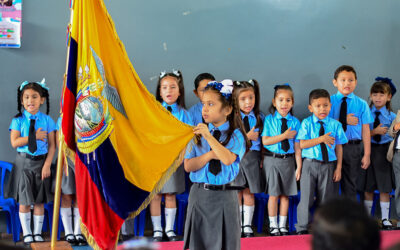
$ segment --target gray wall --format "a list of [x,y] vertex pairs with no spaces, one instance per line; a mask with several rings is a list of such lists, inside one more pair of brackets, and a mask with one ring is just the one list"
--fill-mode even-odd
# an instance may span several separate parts
[[[106,4],[116,26],[117,31],[137,72],[150,91],[154,94],[158,73],[163,70],[181,69],[186,85],[187,107],[197,102],[193,92],[193,80],[198,73],[211,71],[218,79],[229,78],[241,80],[256,79],[261,83],[262,110],[266,112],[272,97],[272,86],[278,83],[290,82],[295,92],[295,113],[300,119],[309,114],[306,108],[310,89],[322,87],[334,94],[335,90],[331,82],[334,70],[342,64],[350,64],[356,68],[359,78],[356,94],[364,98],[368,97],[369,89],[376,75],[391,77],[395,83],[400,84],[400,49],[399,45],[400,31],[400,1],[396,0],[324,0],[221,0],[217,1],[171,0],[166,1],[106,0]],[[0,49],[0,87],[2,95],[0,105],[2,117],[0,124],[0,160],[13,161],[16,152],[10,147],[8,127],[13,116],[16,112],[16,88],[24,80],[41,80],[44,76],[51,89],[51,114],[54,119],[58,117],[60,95],[66,55],[66,26],[69,19],[68,0],[24,0],[23,5],[23,36],[21,49]],[[394,110],[400,108],[399,93],[393,100]]]

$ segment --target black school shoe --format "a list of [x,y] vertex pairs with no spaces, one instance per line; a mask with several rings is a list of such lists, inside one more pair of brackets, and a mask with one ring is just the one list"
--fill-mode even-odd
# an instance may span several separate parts
[[[23,242],[25,246],[30,246],[30,244],[34,242],[34,239],[32,234],[28,234],[28,235],[23,236]],[[24,240],[29,237],[30,237],[31,237],[32,240],[26,241]]]
[[247,225],[243,226],[242,238],[243,237],[248,238],[250,237],[254,237],[254,232],[244,232],[244,228],[248,227],[248,228],[252,229],[251,226],[252,225]]
[[[155,230],[154,232],[153,230],[153,234],[152,241],[155,242],[162,242],[163,240],[162,234],[163,232],[159,230]],[[156,233],[161,233],[161,236],[155,236]]]
[[270,228],[269,231],[269,235],[272,236],[280,236],[281,235],[279,229],[277,228]]
[[[383,219],[382,222],[382,230],[392,230],[393,228],[393,226],[390,220],[387,219]],[[385,225],[385,222],[388,223],[390,223]]]
[[88,244],[85,238],[82,234],[76,234],[75,236],[77,243],[78,246],[84,246],[88,245]]
[[66,234],[64,238],[66,242],[67,241],[70,245],[75,246],[78,244],[78,243],[74,235],[72,234],[67,234],[67,236]]
[[289,232],[287,228],[285,227],[280,227],[279,229],[280,233],[282,236],[286,236],[289,235]]
[[[168,239],[168,241],[177,241],[179,240],[174,231],[175,230],[170,230],[166,232],[166,235]],[[173,233],[173,235],[169,236],[168,237],[168,233],[172,233],[171,234]]]

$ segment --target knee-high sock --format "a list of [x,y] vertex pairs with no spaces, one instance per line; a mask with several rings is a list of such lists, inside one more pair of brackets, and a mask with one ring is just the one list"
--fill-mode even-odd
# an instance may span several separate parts
[[40,234],[42,233],[42,229],[44,217],[44,215],[35,215],[33,216],[34,224],[34,232],[33,234],[35,235]]
[[[244,205],[243,208],[244,216],[243,222],[243,226],[250,226],[252,225],[252,221],[254,212],[254,206],[250,206]],[[244,229],[243,229],[245,233],[251,233],[253,232],[251,228],[252,227],[244,227]]]
[[176,214],[177,208],[165,208],[165,223],[166,221],[165,232],[167,232],[173,230],[174,230],[174,226]]
[[382,220],[385,219],[389,219],[389,214],[390,202],[380,202],[382,218]]
[[31,225],[31,212],[25,213],[19,212],[19,216],[21,225],[23,232],[24,237],[26,235],[32,234]]
[[369,215],[370,214],[371,214],[372,207],[373,205],[373,201],[371,200],[364,200],[364,205]]
[[67,208],[65,208],[61,207],[60,210],[61,217],[63,224],[65,232],[65,235],[73,234],[72,223],[72,212],[71,207]]
[[82,234],[81,232],[80,223],[80,215],[79,210],[78,208],[74,208],[74,214],[73,212],[74,222],[74,233],[75,235]]

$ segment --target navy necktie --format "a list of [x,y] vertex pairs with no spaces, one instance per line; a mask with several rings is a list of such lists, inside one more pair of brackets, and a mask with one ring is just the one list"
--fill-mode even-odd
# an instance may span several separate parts
[[250,127],[249,120],[248,116],[245,116],[243,119],[244,126],[245,130],[246,133],[250,131]]
[[340,107],[339,122],[343,123],[342,124],[343,129],[346,133],[347,127],[347,100],[346,102],[347,97],[343,97],[342,100],[341,106]]
[[[214,159],[209,162],[209,172],[216,176],[217,175],[221,172],[221,164],[220,160],[216,160]],[[214,130],[213,135],[217,141],[219,141],[221,134],[221,133],[218,129]]]
[[[379,115],[382,113],[379,111],[375,111],[375,118],[373,126],[374,129],[380,125],[378,124],[381,124],[379,117]],[[375,141],[379,143],[381,140],[381,135],[379,134],[375,135],[374,134],[373,138]]]
[[30,119],[29,133],[28,138],[28,150],[32,153],[34,153],[37,149],[36,137],[35,124],[35,119]]
[[[281,141],[281,145],[282,151],[283,149],[286,153],[290,148],[290,145],[288,139],[284,139],[286,140]],[[287,119],[285,118],[281,118],[281,124],[282,122],[281,129],[281,134],[285,132],[288,128],[287,123]]]
[[167,110],[172,113],[172,109],[171,106],[167,106]]
[[[323,158],[324,163],[328,163],[329,161],[328,153],[327,151],[327,147],[325,143],[321,143],[320,145]],[[318,124],[319,122],[321,126],[319,132],[319,136],[323,136],[325,134],[324,125],[323,127],[324,123],[322,121],[318,121]]]

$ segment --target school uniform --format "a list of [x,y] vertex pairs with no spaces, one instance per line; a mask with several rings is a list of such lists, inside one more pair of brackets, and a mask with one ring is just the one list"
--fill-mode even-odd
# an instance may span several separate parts
[[[178,168],[172,175],[168,181],[165,184],[160,192],[160,194],[164,194],[168,193],[170,194],[183,193],[185,190],[185,172],[183,167],[183,163]],[[163,101],[162,106],[164,107],[168,110],[170,109],[173,116],[174,116],[179,120],[187,124],[192,125],[192,118],[187,111],[176,103],[169,105]]]
[[193,126],[197,126],[200,123],[205,123],[202,116],[202,112],[203,104],[200,102],[198,102],[198,103],[194,105],[188,110],[189,114],[192,118],[193,124]]
[[[294,142],[299,142],[298,139],[293,138],[288,140],[289,146],[287,150],[284,150],[283,141],[269,145],[263,145],[266,150],[264,154],[264,158],[262,172],[266,181],[265,192],[272,196],[284,195],[289,196],[297,194],[297,187],[295,173],[296,168]],[[300,127],[300,123],[298,119],[289,113],[284,117],[275,110],[275,113],[269,115],[265,118],[262,136],[266,136],[270,137],[282,134],[282,126],[284,121],[286,121],[287,128],[298,131]]]
[[[343,157],[342,170],[341,190],[344,195],[351,198],[356,199],[357,190],[363,191],[360,175],[362,175],[361,162],[363,156],[362,137],[362,125],[373,123],[374,120],[370,110],[366,101],[357,96],[353,92],[346,97],[347,109],[347,114],[351,113],[360,120],[357,125],[347,125],[345,131],[346,136],[348,140],[347,144],[343,145]],[[344,95],[338,92],[336,94],[331,96],[331,110],[329,116],[337,120],[339,119],[341,106]]]
[[[260,135],[257,141],[251,141],[251,145],[250,149],[243,158],[240,163],[240,171],[236,179],[232,183],[231,185],[248,187],[251,193],[258,193],[262,192],[261,173],[260,165],[261,163],[261,138]],[[252,111],[247,115],[240,111],[242,120],[247,119],[249,126],[248,128],[245,127],[246,132],[250,131],[254,127],[256,126],[257,120],[255,115],[253,111]],[[261,120],[264,121],[264,114],[260,113]],[[259,132],[260,130],[259,128],[255,128],[254,132]]]
[[[235,179],[239,172],[239,164],[245,153],[246,149],[245,138],[237,128],[233,133],[231,139],[225,147],[238,156],[232,165],[225,165],[219,161],[221,167],[219,171],[214,171],[211,162],[206,163],[201,169],[191,172],[189,176],[193,184],[190,191],[187,214],[184,233],[184,249],[190,248],[191,250],[202,249],[240,249],[240,225],[239,218],[238,191],[233,189],[229,183]],[[185,158],[189,159],[201,156],[211,150],[210,146],[204,138],[201,138],[201,145],[194,144],[192,140],[192,149],[187,151]],[[219,141],[223,142],[226,138],[229,127],[229,121],[216,128],[211,123],[207,126],[213,135],[219,131],[221,134]]]
[[[388,151],[389,145],[393,138],[387,133],[378,137],[374,136],[371,137],[371,164],[367,170],[361,170],[362,174],[362,178],[361,183],[364,188],[363,190],[367,192],[374,192],[375,190],[379,190],[379,192],[387,193],[391,192],[394,186],[393,179],[393,171],[391,163],[386,159],[386,155]],[[377,110],[375,106],[372,106],[371,111],[374,120],[376,120],[376,116],[378,113],[378,118],[380,123],[384,126],[389,128],[391,124],[395,119],[396,115],[392,112],[383,107],[381,109]],[[370,130],[374,129],[374,124],[370,124]]]
[[[67,161],[68,169],[68,177],[65,173],[65,171],[63,171],[62,181],[61,188],[62,194],[69,195],[71,195],[76,194],[75,173],[75,166],[73,161],[68,157],[66,157]],[[62,120],[61,117],[59,117],[56,124],[56,128],[57,132],[61,129],[61,124]],[[53,181],[52,189],[53,193],[55,190],[55,175]]]
[[[49,177],[42,181],[42,169],[47,156],[48,148],[48,139],[43,140],[36,140],[37,149],[33,153],[28,150],[28,145],[22,146],[17,148],[17,154],[15,163],[10,175],[8,184],[5,190],[5,196],[8,198],[13,198],[22,205],[29,205],[47,203],[53,200],[53,196],[51,192],[51,178]],[[10,131],[15,130],[20,131],[20,137],[28,137],[29,135],[30,119],[35,120],[35,132],[40,128],[48,133],[49,133],[55,130],[55,124],[51,117],[39,111],[37,114],[33,115],[26,111],[25,110],[21,116],[13,119],[9,128]]]
[[303,120],[296,138],[298,140],[308,140],[320,137],[321,121],[323,124],[323,134],[331,132],[330,136],[335,138],[334,144],[330,147],[324,144],[327,150],[327,154],[328,158],[326,162],[323,161],[323,146],[319,144],[309,148],[302,149],[302,156],[303,160],[302,171],[300,181],[301,198],[297,210],[297,219],[298,223],[295,225],[297,233],[298,232],[306,230],[310,219],[310,215],[309,211],[314,201],[315,190],[317,190],[317,198],[318,202],[323,202],[334,195],[335,191],[333,179],[334,172],[336,168],[336,163],[337,159],[335,151],[336,145],[348,143],[348,141],[342,127],[341,123],[329,117],[322,120],[320,120],[314,115],[312,115]]
[[[394,179],[395,181],[395,193],[394,200],[395,212],[398,218],[400,218],[400,141],[399,139],[400,135],[400,131],[394,131],[394,125],[400,122],[400,110],[398,110],[397,113],[395,120],[392,123],[389,129],[389,135],[393,137],[394,139],[390,144],[387,154],[387,161],[392,162]],[[400,228],[400,222],[399,221],[396,228]]]

